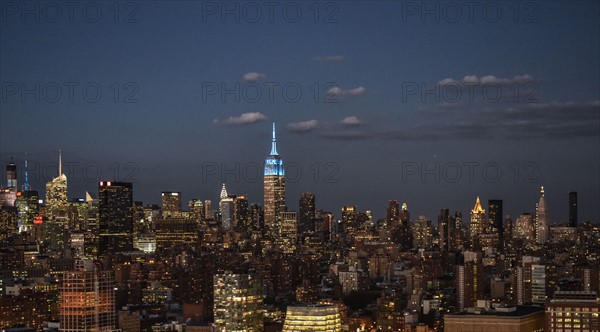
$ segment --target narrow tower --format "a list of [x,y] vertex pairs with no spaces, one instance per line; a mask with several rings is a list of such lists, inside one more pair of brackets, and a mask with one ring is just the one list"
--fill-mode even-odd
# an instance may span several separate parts
[[264,178],[264,220],[267,233],[273,236],[277,236],[281,227],[281,213],[285,211],[285,182],[283,162],[277,151],[276,138],[275,123],[273,123],[272,139],[271,154],[265,159]]
[[540,197],[539,201],[536,206],[536,241],[539,245],[547,242],[549,238],[549,226],[548,222],[547,209],[545,197],[544,187],[542,185],[540,192]]

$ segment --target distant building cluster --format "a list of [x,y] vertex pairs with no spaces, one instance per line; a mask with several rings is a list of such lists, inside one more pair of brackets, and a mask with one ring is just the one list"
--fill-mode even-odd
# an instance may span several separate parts
[[246,194],[234,194],[223,183],[218,202],[197,198],[183,203],[181,191],[160,192],[160,205],[133,201],[134,184],[107,179],[82,198],[69,198],[67,177],[62,171],[62,152],[57,176],[46,185],[45,198],[29,185],[26,160],[24,164],[24,185],[18,187],[17,166],[12,160],[6,167],[6,187],[0,188],[0,330],[14,332],[44,331],[69,332],[100,331],[151,332],[392,331],[412,332],[453,331],[600,331],[600,228],[590,221],[578,222],[577,192],[568,193],[569,215],[566,224],[553,223],[543,186],[533,208],[513,218],[504,214],[503,199],[489,199],[486,205],[478,196],[468,214],[442,207],[435,223],[425,215],[411,216],[407,202],[389,200],[384,218],[374,220],[372,212],[349,203],[336,211],[319,210],[315,193],[305,192],[292,205],[286,194],[285,174],[273,124],[271,149],[264,166],[264,198],[254,204]]

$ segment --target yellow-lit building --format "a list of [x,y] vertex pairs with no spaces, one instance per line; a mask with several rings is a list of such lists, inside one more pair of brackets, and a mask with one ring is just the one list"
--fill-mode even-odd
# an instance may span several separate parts
[[215,331],[222,332],[263,332],[263,311],[262,306],[263,302],[262,285],[260,278],[256,275],[251,273],[234,273],[227,270],[225,273],[214,275],[214,311]]
[[307,306],[288,306],[285,320],[282,332],[318,331],[323,332],[342,332],[342,325],[341,316],[337,306],[333,305],[309,305]]
[[561,291],[555,293],[554,298],[546,304],[546,331],[550,332],[559,331],[579,332],[588,331],[600,331],[600,304],[597,300],[595,292]]
[[61,297],[60,310],[60,332],[105,331],[116,329],[115,293],[114,290],[114,278],[113,271],[102,271],[90,260],[77,261],[75,271],[64,272],[63,277],[63,283],[60,292]]

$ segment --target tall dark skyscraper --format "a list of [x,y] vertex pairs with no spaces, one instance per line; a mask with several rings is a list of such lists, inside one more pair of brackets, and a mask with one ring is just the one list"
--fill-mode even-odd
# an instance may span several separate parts
[[8,165],[7,163],[6,170],[7,184],[7,188],[13,188],[17,191],[17,168],[12,158]]
[[503,200],[497,200],[493,199],[488,201],[489,206],[488,215],[488,222],[489,228],[488,233],[494,233],[498,234],[498,242],[501,247],[504,241],[504,236],[503,213]]
[[396,200],[390,200],[388,206],[386,219],[388,228],[392,228],[399,225],[400,221],[400,203]]
[[577,192],[569,192],[569,227],[577,227],[578,222],[578,218],[577,197]]
[[298,228],[298,233],[303,237],[309,233],[315,231],[315,195],[312,193],[306,192],[301,194],[299,202]]
[[264,178],[264,222],[268,233],[272,236],[277,236],[281,227],[281,213],[285,211],[285,179],[283,163],[282,159],[278,153],[276,143],[275,123],[273,123],[272,144],[270,155],[265,159]]
[[450,218],[449,209],[441,209],[438,217],[439,237],[439,248],[441,252],[448,252],[450,247]]
[[124,251],[130,251],[133,247],[133,215],[132,211],[133,201],[132,183],[122,182],[100,182],[98,199],[99,201],[99,255]]
[[237,195],[233,198],[233,227],[240,231],[245,230],[249,230],[251,225],[250,216],[249,203],[247,195],[243,194]]

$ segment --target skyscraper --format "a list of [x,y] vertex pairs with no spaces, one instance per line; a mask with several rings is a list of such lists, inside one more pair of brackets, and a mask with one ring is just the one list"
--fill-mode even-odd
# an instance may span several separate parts
[[280,230],[281,218],[280,214],[285,211],[285,179],[283,162],[277,151],[276,142],[275,123],[273,123],[272,140],[272,145],[270,155],[265,159],[264,178],[264,220],[267,231],[272,237],[277,236]]
[[391,229],[392,228],[396,226],[400,223],[400,203],[396,200],[390,200],[388,204],[386,220],[387,222],[387,227]]
[[489,206],[488,215],[488,233],[493,233],[498,234],[499,243],[500,249],[503,247],[504,239],[503,210],[503,201],[501,200],[493,199],[488,201]]
[[475,248],[479,246],[479,235],[484,231],[485,221],[485,211],[482,206],[479,197],[477,197],[474,207],[471,211],[470,232],[470,243],[472,248]]
[[181,192],[161,192],[161,205],[162,213],[163,217],[178,217],[181,215],[182,207],[182,199]]
[[343,206],[341,210],[341,224],[343,231],[347,234],[352,234],[358,229],[357,220],[357,207],[349,205],[347,206]]
[[132,183],[122,182],[109,182],[99,182],[99,255],[124,251],[130,251],[133,247],[133,215],[132,211],[133,201]]
[[47,183],[46,188],[46,214],[51,217],[59,211],[64,209],[68,206],[67,187],[67,178],[62,170],[62,155],[60,149],[59,151],[58,176]]
[[30,231],[33,226],[34,220],[39,214],[39,196],[37,191],[31,190],[25,190],[17,193],[17,197],[15,205],[18,211],[18,223],[20,232],[25,231]]
[[221,217],[221,225],[223,229],[227,230],[231,229],[233,225],[234,215],[234,206],[233,202],[235,196],[228,195],[226,188],[225,183],[223,183],[220,195],[219,208],[220,213]]
[[278,240],[282,252],[290,254],[295,252],[296,248],[297,238],[297,212],[282,212],[282,219],[281,234]]
[[234,273],[230,271],[225,271],[225,273],[214,275],[213,283],[214,293],[214,311],[215,331],[220,332],[259,332],[263,331],[263,313],[261,309],[263,301],[262,286],[260,278],[256,275],[252,273]]
[[114,280],[113,271],[103,271],[90,260],[76,261],[76,270],[72,271],[64,272],[60,295],[61,301],[60,306],[61,310],[60,315],[60,332],[112,331],[116,328]]
[[578,218],[577,197],[577,192],[569,192],[569,227],[577,227],[578,222]]
[[538,244],[542,244],[546,243],[549,239],[549,226],[548,222],[547,209],[544,191],[543,185],[540,190],[540,197],[539,201],[536,206],[536,241]]
[[450,245],[450,220],[449,209],[441,209],[438,217],[439,237],[439,250],[442,252],[448,252]]
[[12,158],[11,157],[11,161],[7,164],[6,169],[7,184],[7,188],[12,188],[17,191],[17,169],[15,164]]
[[399,217],[400,219],[400,232],[401,240],[399,241],[402,246],[403,250],[409,250],[412,246],[412,226],[410,220],[410,213],[408,210],[407,203],[402,203],[402,205]]
[[236,230],[241,231],[249,231],[251,224],[250,220],[251,218],[250,214],[248,198],[246,194],[242,194],[240,195],[235,195],[233,199],[233,225]]
[[414,222],[412,226],[413,236],[412,235],[413,243],[413,248],[422,249],[429,249],[432,245],[432,233],[431,220],[427,219],[425,216],[421,215]]
[[315,194],[308,192],[306,192],[301,194],[299,202],[298,229],[298,233],[302,239],[309,233],[315,231]]

